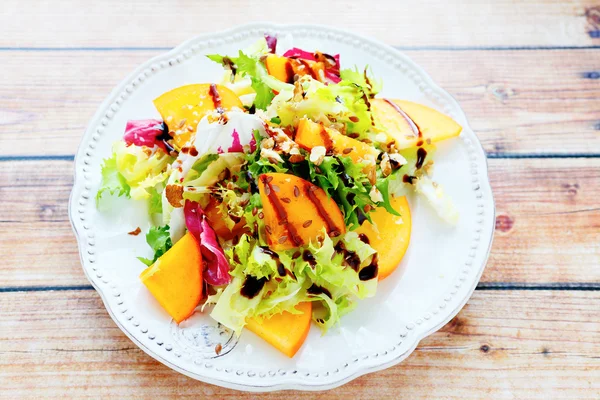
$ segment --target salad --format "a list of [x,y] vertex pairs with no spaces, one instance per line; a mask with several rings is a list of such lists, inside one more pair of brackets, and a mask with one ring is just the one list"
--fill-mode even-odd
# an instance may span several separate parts
[[410,241],[411,215],[405,195],[412,192],[424,197],[442,219],[453,224],[459,217],[451,200],[432,178],[436,142],[460,135],[461,127],[450,118],[426,106],[411,102],[377,97],[383,85],[367,67],[341,69],[341,56],[295,48],[281,49],[275,37],[267,36],[250,47],[230,55],[215,54],[206,56],[225,69],[220,82],[191,84],[174,89],[153,100],[160,118],[128,121],[123,138],[112,145],[112,155],[102,164],[102,181],[96,197],[100,210],[108,197],[124,196],[147,208],[152,225],[145,237],[153,253],[150,258],[138,257],[146,266],[139,279],[177,324],[197,312],[209,314],[214,320],[239,334],[246,327],[291,358],[298,351],[314,323],[325,333],[354,308],[359,300],[376,295],[378,282],[392,273],[403,257]]

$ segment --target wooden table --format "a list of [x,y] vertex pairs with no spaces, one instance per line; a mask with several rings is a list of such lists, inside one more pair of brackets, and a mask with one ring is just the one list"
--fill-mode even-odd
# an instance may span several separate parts
[[[364,376],[340,388],[325,393],[285,393],[288,398],[543,398],[600,398],[600,4],[598,0],[426,1],[410,5],[388,0],[370,8],[349,0],[272,1],[267,4],[237,0],[206,1],[108,0],[94,4],[80,0],[35,1],[3,0],[0,12],[0,255],[0,397],[139,397],[250,398],[254,396],[197,382],[168,369],[142,352],[115,326],[82,272],[75,241],[67,217],[67,203],[73,180],[73,157],[88,120],[110,90],[138,64],[199,33],[222,29],[253,20],[331,24],[375,37],[406,52],[458,99],[488,153],[491,179],[497,206],[496,234],[488,266],[473,297],[457,317],[437,333],[425,339],[405,362],[388,370]],[[261,396],[275,399],[282,393]]]

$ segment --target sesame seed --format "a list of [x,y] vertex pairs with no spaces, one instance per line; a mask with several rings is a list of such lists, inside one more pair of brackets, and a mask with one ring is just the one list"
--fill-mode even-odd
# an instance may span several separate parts
[[354,150],[351,148],[346,148],[343,150],[343,154],[348,154]]
[[266,183],[270,183],[273,179],[273,177],[271,176],[267,176],[264,181]]
[[182,128],[185,124],[187,120],[185,118],[181,120],[178,125],[178,128]]
[[271,193],[271,190],[269,186],[265,184],[264,188],[265,192],[265,193],[268,197]]
[[195,130],[194,129],[193,126],[189,125],[187,126],[187,130],[191,132]]
[[264,213],[261,211],[258,215],[258,217],[259,219],[263,219],[264,217]]
[[280,190],[279,186],[275,185],[272,185],[272,187],[275,192],[279,192]]
[[288,197],[285,197],[281,198],[281,200],[282,201],[289,204],[290,202],[291,204],[291,199],[287,198]]
[[351,116],[350,115],[349,120],[355,123],[359,122],[359,118],[355,116]]
[[308,220],[304,222],[302,226],[305,228],[309,227],[312,223],[312,220]]
[[300,193],[299,189],[295,184],[294,187],[294,195],[295,197],[299,197]]
[[280,237],[278,241],[280,244],[284,243],[287,239],[287,237],[288,236],[284,235]]
[[272,234],[272,230],[270,226],[269,225],[265,225],[265,229],[268,234]]
[[256,216],[256,215],[258,212],[258,208],[255,206],[252,211],[252,215],[255,216]]

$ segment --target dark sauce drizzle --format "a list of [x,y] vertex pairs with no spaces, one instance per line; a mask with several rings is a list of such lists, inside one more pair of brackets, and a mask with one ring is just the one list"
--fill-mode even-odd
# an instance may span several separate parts
[[291,60],[287,60],[285,65],[286,79],[286,83],[290,84],[294,84],[294,79],[295,73]]
[[333,147],[333,142],[329,135],[324,126],[321,126],[320,132],[319,132],[321,139],[322,139],[327,152],[328,152],[332,151]]
[[370,241],[367,235],[363,233],[362,233],[358,235],[359,239],[360,240],[364,243],[366,244],[370,244]]
[[316,261],[313,254],[308,250],[304,250],[302,254],[302,259],[306,262],[312,267],[315,267],[316,265]]
[[278,254],[267,247],[263,246],[260,246],[260,248],[263,253],[268,255],[277,262],[277,271],[280,276],[284,276],[289,273],[288,272],[283,264],[279,260],[279,256]]
[[313,283],[307,290],[307,293],[311,295],[315,295],[324,294],[331,298],[331,293],[327,289],[317,285]]
[[368,280],[376,278],[378,275],[378,258],[377,254],[373,254],[372,260],[370,264],[359,271],[359,279],[362,281],[368,281]]
[[255,194],[253,193],[258,193],[259,191],[258,187],[250,171],[247,171],[245,172],[247,181],[248,181],[250,193]]
[[166,148],[169,152],[173,152],[175,150],[174,148],[168,141],[174,138],[170,135],[168,126],[164,121],[162,124],[162,132],[160,135],[156,136],[156,140],[158,141],[162,141]]
[[232,74],[230,80],[232,84],[235,80],[235,76],[237,72],[237,67],[235,64],[229,57],[225,56],[222,61],[225,68],[230,69]]
[[259,294],[262,289],[267,281],[267,278],[264,277],[259,279],[251,275],[247,275],[245,280],[240,291],[241,295],[250,299],[254,298],[255,296]]
[[413,182],[416,178],[417,177],[413,176],[405,174],[403,177],[403,182],[406,183],[413,184]]
[[427,151],[424,148],[420,147],[419,147],[417,151],[417,158],[416,163],[415,165],[416,169],[420,169],[423,165],[424,162],[427,155]]
[[358,271],[361,262],[359,256],[354,252],[347,249],[342,241],[338,241],[334,248],[337,253],[342,254],[344,263],[355,271]]
[[298,247],[304,244],[303,239],[299,235],[297,231],[293,225],[288,223],[288,218],[287,213],[285,209],[276,195],[272,185],[269,181],[267,176],[261,174],[260,180],[264,185],[267,196],[273,207],[277,215],[278,219],[285,227],[288,233],[288,236],[296,247]]
[[341,230],[336,226],[334,221],[332,220],[327,211],[323,206],[312,190],[311,190],[314,186],[309,183],[304,185],[304,191],[306,195],[316,208],[318,213],[325,223],[327,227],[327,233],[334,237],[341,235]]

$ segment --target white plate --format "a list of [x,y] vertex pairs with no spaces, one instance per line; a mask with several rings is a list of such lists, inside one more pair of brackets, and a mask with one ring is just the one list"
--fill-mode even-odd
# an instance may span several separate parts
[[[485,154],[457,102],[446,92],[437,86],[426,73],[405,55],[388,46],[352,33],[319,26],[302,25],[284,26],[260,23],[195,38],[165,54],[144,63],[117,87],[104,102],[88,126],[75,161],[76,171],[69,212],[78,241],[84,272],[101,296],[109,313],[116,323],[140,348],[164,364],[193,378],[226,387],[254,391],[267,391],[284,389],[317,390],[333,388],[364,374],[395,365],[407,357],[424,337],[436,331],[456,315],[471,295],[484,268],[492,239],[494,223],[494,204],[488,179]],[[131,236],[126,233],[140,226],[145,233],[149,226],[145,211],[124,200],[119,213],[100,213],[96,208],[94,198],[100,182],[101,161],[109,156],[111,144],[122,136],[127,120],[159,117],[151,101],[164,92],[184,84],[215,81],[221,76],[221,67],[205,58],[205,54],[219,53],[234,54],[266,33],[280,37],[292,33],[294,47],[341,54],[342,67],[371,65],[374,75],[384,80],[383,96],[408,99],[431,106],[451,116],[464,127],[460,138],[440,144],[436,157],[435,177],[451,195],[460,211],[460,222],[455,228],[444,224],[419,199],[410,199],[413,221],[411,244],[399,270],[380,284],[376,297],[361,302],[356,310],[342,319],[341,326],[322,336],[314,326],[304,345],[292,360],[284,356],[250,332],[244,332],[238,340],[217,326],[207,317],[199,314],[179,326],[175,325],[140,283],[138,276],[144,267],[135,256],[151,256],[143,235]],[[218,358],[214,350],[218,342],[224,347]]]

